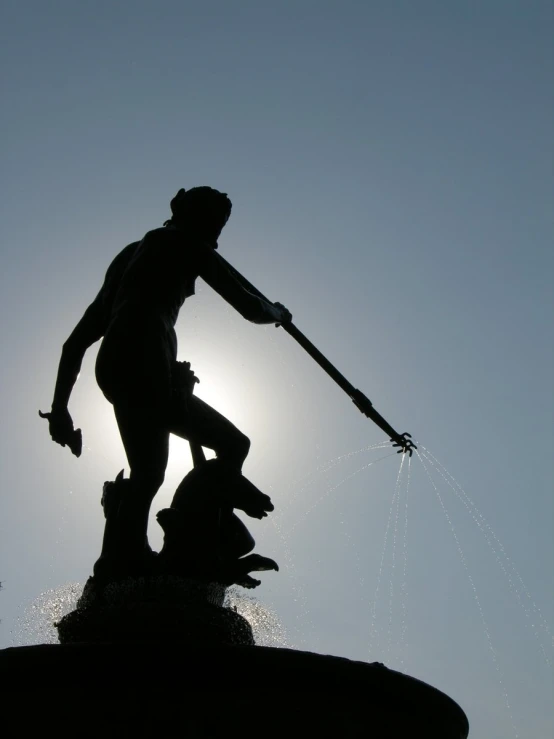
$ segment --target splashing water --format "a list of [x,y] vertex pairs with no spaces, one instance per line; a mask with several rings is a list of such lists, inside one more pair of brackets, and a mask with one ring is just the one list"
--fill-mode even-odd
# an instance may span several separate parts
[[297,516],[295,521],[290,528],[290,532],[292,533],[299,523],[312,513],[314,509],[318,506],[340,487],[351,479],[378,462],[395,455],[395,451],[382,456],[360,467],[348,475],[336,484],[330,487],[306,510],[301,514]]
[[[13,646],[31,646],[41,644],[59,644],[58,633],[55,625],[61,618],[74,610],[83,590],[83,585],[79,583],[72,583],[50,590],[39,595],[24,611],[12,636]],[[234,610],[247,619],[252,627],[256,644],[260,646],[295,648],[294,644],[289,640],[285,629],[274,612],[252,597],[241,592],[237,586],[227,590],[224,606]]]
[[[359,454],[364,454],[373,450],[390,448],[389,442],[379,442],[354,451],[334,457],[318,465],[313,469],[301,477],[291,482],[288,486],[290,493],[288,497],[280,504],[280,511],[276,514],[284,518],[285,514],[294,506],[297,507],[298,500],[307,489],[319,481],[321,476],[325,475],[336,467],[343,464]],[[352,474],[352,476],[356,474],[367,467],[364,466]],[[322,498],[331,493],[336,488],[331,488]],[[312,509],[304,512],[304,517],[310,513]],[[348,477],[338,484],[341,485],[348,479]],[[321,501],[317,501],[313,507],[315,507]]]
[[232,587],[227,590],[224,606],[234,609],[249,622],[253,630],[256,645],[261,646],[288,648],[294,649],[295,645],[290,641],[284,628],[274,611],[265,606],[252,596],[245,593],[237,587]]
[[510,589],[523,611],[537,642],[542,655],[547,665],[552,667],[552,657],[548,652],[535,621],[539,622],[540,629],[544,631],[549,638],[551,647],[554,646],[551,632],[541,610],[533,599],[522,578],[511,559],[506,552],[504,546],[492,528],[475,503],[456,480],[426,447],[421,446],[423,456],[426,460],[436,471],[465,507],[468,513],[483,535],[485,540],[504,576]]
[[400,588],[401,622],[400,632],[397,644],[397,649],[400,656],[400,664],[403,668],[404,662],[402,655],[406,641],[407,621],[407,580],[408,558],[408,510],[411,462],[411,457],[408,457],[408,465],[404,511],[403,543],[402,548],[402,559],[403,563],[401,584]]
[[[335,484],[331,485],[305,510],[301,513],[296,513],[294,522],[288,526],[286,533],[282,523],[287,509],[271,517],[270,521],[281,540],[282,548],[282,559],[285,565],[287,574],[290,579],[294,601],[299,604],[298,625],[295,630],[301,645],[305,643],[305,633],[312,633],[314,629],[309,610],[308,603],[303,587],[299,584],[290,545],[290,537],[298,525],[311,515],[314,509],[350,480],[376,463],[395,455],[395,451],[387,453],[362,465],[341,479]],[[319,465],[313,470],[291,484],[293,491],[291,498],[295,499],[318,479],[319,475],[325,475],[336,467],[360,454],[378,450],[391,449],[390,442],[380,442],[333,458]],[[354,558],[354,566],[357,572],[361,590],[363,591],[364,579],[361,559],[351,536],[340,520],[342,534],[352,547]]]
[[[458,556],[466,575],[477,611],[496,678],[506,717],[514,737],[519,735],[500,659],[482,602],[456,527],[457,523],[448,509],[449,499],[445,492],[452,492],[461,502],[483,536],[487,544],[526,617],[548,666],[552,663],[544,644],[544,634],[551,635],[547,622],[496,534],[467,493],[428,449],[420,445],[421,452],[416,455],[417,465],[424,473],[452,536]],[[408,512],[414,502],[410,500],[411,460],[403,456],[385,518],[382,547],[376,574],[377,580],[370,606],[370,636],[369,655],[374,659],[375,645],[390,658],[398,658],[401,670],[405,670],[404,653],[408,645],[406,639],[408,624],[408,577],[410,566],[408,559]],[[296,514],[293,528],[323,502],[327,501],[335,492],[372,465],[392,454],[382,456],[368,464],[360,465],[336,484],[331,484],[315,501]],[[325,476],[336,467],[356,454],[385,448],[379,444],[331,459],[301,480],[301,490],[312,484],[311,476],[319,472]],[[360,567],[358,553],[352,552],[351,564],[358,570],[360,589],[363,589],[364,577]],[[357,541],[348,532],[347,527],[342,530],[352,549],[356,549]],[[341,529],[347,523],[340,518]]]
[[389,611],[387,635],[387,643],[388,645],[387,652],[390,653],[392,649],[393,615],[394,613],[394,585],[396,570],[396,557],[400,503],[400,490],[402,475],[405,459],[405,455],[402,455],[401,461],[394,493],[395,503],[395,510],[393,534],[392,549],[391,568],[389,586]]
[[285,566],[285,570],[290,578],[291,588],[295,601],[299,603],[300,608],[298,616],[298,625],[295,629],[300,643],[304,644],[305,638],[302,631],[313,629],[306,596],[304,590],[300,584],[299,584],[293,557],[291,552],[289,539],[282,528],[278,519],[272,518],[271,523],[281,539],[282,547],[282,559]]
[[80,583],[71,583],[55,589],[46,591],[38,596],[30,605],[25,608],[16,628],[12,634],[12,644],[19,646],[30,646],[38,644],[58,644],[58,636],[55,625],[61,618],[75,609],[78,599],[82,593],[83,587]]
[[396,502],[396,498],[399,492],[399,488],[402,468],[404,460],[404,455],[402,455],[401,463],[399,469],[390,506],[389,513],[383,539],[383,545],[373,600],[370,627],[370,636],[369,653],[372,654],[374,647],[374,643],[378,636],[377,629],[377,606],[380,594],[381,585],[383,574],[389,534],[390,529]]

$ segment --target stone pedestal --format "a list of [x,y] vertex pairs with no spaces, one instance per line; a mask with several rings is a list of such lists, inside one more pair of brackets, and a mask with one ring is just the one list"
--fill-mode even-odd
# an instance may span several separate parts
[[0,694],[2,698],[2,722],[14,736],[52,734],[59,739],[78,736],[95,738],[147,737],[201,739],[253,734],[271,738],[349,739],[355,737],[382,739],[467,739],[468,723],[463,710],[448,696],[425,683],[379,665],[287,649],[255,646],[250,625],[241,615],[224,606],[225,587],[167,575],[123,580],[98,591],[91,577],[75,611],[62,618],[58,626],[61,644],[11,648],[0,652]]
[[287,737],[403,739],[467,739],[468,723],[463,710],[445,694],[422,682],[379,665],[286,649],[250,646],[218,647],[193,647],[167,641],[163,643],[115,643],[48,645],[7,649],[0,652],[0,679],[3,701],[2,722],[20,736],[49,732],[58,737],[154,737],[213,738],[252,734],[267,737]]

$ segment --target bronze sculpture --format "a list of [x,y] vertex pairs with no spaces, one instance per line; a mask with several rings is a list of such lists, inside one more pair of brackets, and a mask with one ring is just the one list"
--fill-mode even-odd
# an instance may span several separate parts
[[[275,561],[252,554],[253,540],[233,511],[234,507],[259,520],[273,510],[273,502],[242,475],[241,468],[250,448],[250,440],[227,419],[192,394],[197,379],[187,362],[177,362],[177,339],[174,326],[185,299],[194,295],[196,278],[201,277],[249,322],[282,325],[349,396],[358,408],[388,434],[400,453],[411,453],[416,448],[408,433],[398,434],[361,391],[355,388],[292,323],[292,314],[281,304],[271,302],[216,252],[219,237],[231,213],[231,202],[227,195],[209,187],[197,187],[187,191],[181,189],[171,202],[172,216],[164,225],[124,248],[111,264],[100,292],[65,343],[61,356],[51,413],[39,414],[49,420],[51,438],[80,456],[82,442],[80,429],[75,430],[67,405],[87,348],[102,338],[96,364],[96,379],[106,398],[112,403],[130,467],[130,479],[105,484],[103,500],[106,523],[101,555],[93,569],[98,582],[170,571],[202,579],[254,587],[260,582],[248,576],[251,571],[277,568]],[[148,545],[147,526],[151,502],[164,480],[170,432],[190,441],[196,470],[186,476],[176,492],[171,509],[161,512],[158,519],[165,533],[164,548],[158,557]],[[207,463],[201,447],[214,449],[217,459]]]
[[117,503],[112,503],[106,524],[102,554],[94,566],[95,577],[105,579],[150,572],[156,560],[148,544],[147,527],[150,505],[163,480],[168,458],[169,433],[174,433],[200,448],[207,447],[216,451],[217,462],[201,467],[218,477],[227,497],[224,506],[228,512],[234,507],[242,508],[249,516],[261,518],[274,509],[270,499],[244,478],[240,472],[251,441],[222,415],[192,394],[196,379],[188,364],[177,362],[177,339],[174,327],[182,304],[194,293],[195,280],[200,276],[246,319],[259,324],[291,322],[292,316],[285,307],[253,295],[216,255],[218,239],[231,213],[231,202],[227,195],[209,187],[197,187],[187,191],[181,189],[171,202],[172,217],[162,227],[147,233],[141,241],[130,244],[119,253],[109,267],[102,288],[63,346],[51,412],[46,415],[54,442],[69,446],[78,457],[81,450],[80,430],[75,430],[67,405],[86,350],[102,338],[96,364],[96,379],[106,398],[112,403],[130,467],[129,481],[118,480]]

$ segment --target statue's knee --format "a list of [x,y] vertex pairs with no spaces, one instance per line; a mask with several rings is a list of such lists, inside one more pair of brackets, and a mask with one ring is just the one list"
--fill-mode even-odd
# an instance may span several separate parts
[[247,456],[249,452],[251,443],[249,438],[243,433],[239,432],[236,443],[237,445],[237,455],[241,458],[242,462]]

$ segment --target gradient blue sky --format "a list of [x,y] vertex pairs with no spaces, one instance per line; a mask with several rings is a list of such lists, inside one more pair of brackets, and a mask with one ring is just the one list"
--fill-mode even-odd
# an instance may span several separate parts
[[[553,5],[545,0],[221,1],[116,0],[91,2],[5,0],[0,19],[0,67],[2,71],[1,208],[2,391],[0,541],[0,645],[21,644],[20,614],[42,592],[86,579],[99,549],[102,526],[100,487],[126,464],[110,409],[94,382],[94,349],[87,358],[70,406],[76,423],[83,428],[85,449],[80,461],[52,443],[36,409],[50,406],[60,346],[101,283],[106,266],[118,250],[167,218],[169,198],[181,187],[209,184],[230,193],[235,210],[220,242],[222,253],[268,296],[289,306],[297,324],[399,431],[409,430],[456,476],[485,520],[434,473],[436,493],[419,459],[412,459],[405,535],[406,476],[394,499],[399,457],[359,469],[389,451],[367,451],[339,460],[326,472],[327,462],[385,439],[284,332],[247,324],[205,285],[185,307],[178,327],[181,358],[191,360],[202,382],[197,391],[253,438],[245,473],[275,499],[274,522],[252,523],[259,551],[280,560],[283,571],[265,575],[256,597],[275,611],[296,647],[387,663],[449,692],[469,714],[474,739],[552,736],[553,507],[553,141]],[[190,461],[186,445],[177,441],[155,510],[165,506]]]

